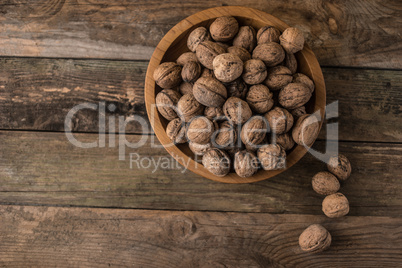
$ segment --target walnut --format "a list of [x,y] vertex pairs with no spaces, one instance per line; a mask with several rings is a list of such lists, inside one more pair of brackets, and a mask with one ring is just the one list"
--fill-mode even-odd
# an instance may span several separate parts
[[177,104],[177,110],[179,115],[183,121],[188,122],[194,117],[200,115],[202,115],[204,110],[204,106],[199,103],[195,98],[193,94],[186,94],[181,97]]
[[293,53],[291,53],[285,52],[285,56],[284,65],[285,66],[290,70],[292,74],[295,74],[297,70],[298,64],[296,58]]
[[298,144],[306,147],[310,147],[313,143],[318,135],[320,126],[318,119],[318,118],[314,115],[307,114],[302,116],[297,120],[295,125],[292,131],[292,136],[294,141]]
[[237,132],[235,127],[228,121],[224,121],[219,125],[219,129],[213,134],[212,140],[212,144],[216,147],[222,149],[223,149],[234,146],[237,140]]
[[215,43],[222,47],[225,51],[226,52],[227,52],[227,48],[228,49],[230,45],[226,43],[221,42],[217,42]]
[[212,38],[216,41],[221,42],[225,42],[230,40],[234,38],[234,37],[237,33],[239,29],[239,26],[237,20],[233,17],[229,16],[226,16],[222,17],[218,17],[210,26],[210,30],[209,28]]
[[203,68],[203,70],[200,77],[209,77],[217,79],[216,78],[214,74],[213,70],[207,68]]
[[332,156],[329,160],[327,166],[328,170],[336,176],[339,180],[344,181],[349,178],[350,174],[351,174],[352,168],[350,163],[346,156],[340,154],[337,156]]
[[240,27],[238,32],[236,36],[234,37],[233,41],[233,45],[236,46],[244,48],[251,53],[254,48],[256,44],[256,33],[253,27],[251,26],[243,26],[241,27]]
[[294,109],[304,105],[305,104],[309,101],[312,95],[309,88],[304,84],[300,83],[290,83],[284,87],[279,93],[278,99],[280,104],[285,108],[290,109]]
[[268,112],[273,106],[274,105],[273,94],[267,87],[261,84],[250,87],[246,97],[247,102],[252,110],[257,113],[262,114]]
[[276,91],[274,90],[279,90],[283,88],[291,82],[292,82],[292,74],[290,70],[287,67],[283,66],[277,66],[272,68],[268,69],[267,77],[264,83],[271,90]]
[[232,47],[228,47],[227,52],[229,53],[237,56],[244,62],[250,59],[251,59],[251,55],[245,48],[236,46],[230,46]]
[[210,172],[215,175],[218,176],[222,177],[228,174],[230,170],[230,159],[227,153],[222,150],[216,148],[212,148],[205,152],[203,156],[202,161],[203,166]]
[[253,85],[259,84],[263,82],[267,76],[267,70],[265,65],[263,61],[256,59],[250,59],[244,63],[244,71],[242,75],[243,80],[248,84]]
[[239,78],[229,83],[224,83],[225,87],[226,87],[227,91],[229,97],[237,97],[243,99],[245,98],[248,91],[247,85],[245,83],[241,78]]
[[225,101],[227,97],[227,92],[225,87],[222,83],[217,80],[213,78],[209,78],[201,77],[195,83],[193,87],[193,93],[196,99],[202,104],[209,107],[221,107]]
[[186,52],[182,54],[177,58],[176,63],[182,66],[184,66],[186,63],[194,61],[194,62],[198,62],[198,60],[196,54],[193,52]]
[[318,172],[312,179],[312,186],[313,190],[319,194],[324,195],[328,195],[333,194],[339,191],[340,188],[340,184],[338,180],[334,175],[329,172],[324,171],[322,172]]
[[306,114],[306,110],[305,106],[301,106],[297,108],[290,111],[296,121],[299,117],[300,117]]
[[257,41],[258,45],[265,43],[274,42],[279,43],[279,41],[280,31],[274,27],[272,26],[265,26],[261,28],[260,28],[257,33]]
[[304,43],[304,38],[303,34],[300,30],[296,28],[290,27],[285,30],[280,37],[280,43],[287,52],[291,53],[295,53],[303,49]]
[[327,217],[332,218],[336,218],[344,216],[348,214],[349,212],[349,203],[347,198],[341,193],[335,193],[325,197],[322,203],[322,210]]
[[206,144],[210,142],[211,137],[215,130],[214,124],[207,118],[203,116],[199,116],[192,119],[189,124],[187,128],[187,136],[188,140],[199,144]]
[[329,232],[322,226],[318,224],[314,224],[312,225],[311,225],[303,231],[299,237],[299,245],[302,250],[306,252],[316,253],[321,252],[329,248],[331,244],[332,238]]
[[213,62],[214,58],[220,54],[225,53],[225,49],[223,48],[219,45],[211,41],[204,41],[197,46],[196,53],[197,58],[200,63],[205,67],[212,70],[213,68]]
[[166,128],[166,132],[168,137],[176,144],[184,143],[187,142],[186,135],[186,128],[185,123],[178,118],[176,118],[169,122]]
[[164,62],[157,67],[154,72],[153,77],[155,81],[161,88],[168,89],[176,87],[182,82],[181,77],[181,66],[177,64],[174,62]]
[[193,94],[193,84],[186,82],[182,82],[179,87],[179,91],[182,95],[189,94]]
[[263,169],[266,170],[271,170],[284,169],[286,166],[286,153],[284,149],[279,145],[275,144],[267,144],[258,149],[257,154],[259,160]]
[[252,112],[248,104],[244,101],[239,98],[235,97],[231,97],[226,100],[226,101],[223,107],[223,110],[226,117],[235,124],[242,124],[248,120],[252,115]]
[[212,148],[212,143],[202,144],[195,143],[191,141],[189,143],[189,147],[192,152],[196,155],[200,155],[198,156],[204,155],[206,151],[207,151],[211,148]]
[[285,57],[285,53],[282,47],[277,43],[273,42],[268,42],[270,43],[264,43],[257,46],[254,50],[252,56],[252,58],[261,60],[265,63],[267,67],[272,67],[277,65],[283,61]]
[[189,49],[193,52],[195,52],[199,44],[205,41],[210,41],[211,39],[211,37],[208,31],[205,27],[198,27],[191,32],[187,40],[187,45]]
[[183,66],[181,74],[182,78],[185,82],[194,83],[200,76],[202,71],[201,66],[198,62],[197,62],[192,61],[187,63]]
[[301,73],[297,73],[293,75],[293,83],[301,83],[306,85],[309,89],[312,94],[314,91],[315,86],[314,83],[308,76]]
[[246,144],[245,146],[246,150],[251,152],[256,153],[258,149],[267,144],[266,139],[264,139],[261,143],[257,144]]
[[168,89],[164,89],[156,95],[156,105],[159,112],[162,116],[168,120],[173,120],[173,119],[178,117],[177,111],[176,109],[176,105],[181,97],[180,93],[179,93],[175,90]]
[[288,151],[294,147],[295,143],[290,133],[286,133],[284,134],[276,135],[276,143],[282,146],[285,150],[286,151]]
[[229,53],[225,53],[219,55],[214,58],[213,63],[213,68],[215,76],[217,79],[223,82],[231,82],[240,77],[243,71],[243,61],[237,56]]
[[293,117],[287,110],[279,107],[276,107],[264,115],[267,120],[268,120],[270,129],[272,133],[279,134],[283,134],[289,131],[292,127],[294,122]]
[[236,153],[235,152],[234,161],[234,168],[236,173],[241,177],[250,177],[256,173],[258,171],[259,167],[258,159],[255,155],[255,154],[246,150],[243,150]]
[[267,131],[267,122],[265,118],[261,116],[253,116],[244,124],[241,130],[241,139],[243,143],[247,146],[248,145],[259,145],[265,139]]
[[204,111],[204,115],[209,119],[212,120],[219,120],[224,118],[224,114],[222,108],[216,107],[206,107]]

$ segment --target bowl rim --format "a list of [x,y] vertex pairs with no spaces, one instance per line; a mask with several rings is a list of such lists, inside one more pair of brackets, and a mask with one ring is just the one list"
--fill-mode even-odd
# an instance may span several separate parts
[[[261,170],[249,178],[243,178],[234,173],[230,173],[222,178],[211,173],[199,163],[187,155],[179,148],[171,142],[166,133],[161,121],[161,116],[157,110],[155,104],[155,82],[153,78],[153,71],[161,62],[166,52],[170,47],[173,41],[177,39],[179,36],[193,27],[208,20],[223,16],[229,16],[246,18],[251,19],[258,19],[276,27],[281,31],[289,27],[285,22],[265,12],[252,8],[237,6],[223,6],[208,9],[201,11],[190,16],[177,23],[160,41],[151,57],[147,70],[144,89],[144,96],[147,114],[150,122],[155,134],[168,153],[182,165],[193,172],[204,177],[215,181],[227,183],[249,183],[261,181],[275,176],[287,170],[301,159],[308,151],[304,146],[297,145],[287,157],[285,169],[269,171]],[[326,91],[324,79],[319,63],[309,46],[305,43],[303,50],[299,52],[301,58],[312,72],[312,78],[317,88],[322,88],[319,98],[315,93],[315,104],[314,108],[315,112],[319,109],[321,118],[319,125],[319,134],[324,120],[326,100]],[[313,145],[317,138],[315,137]]]

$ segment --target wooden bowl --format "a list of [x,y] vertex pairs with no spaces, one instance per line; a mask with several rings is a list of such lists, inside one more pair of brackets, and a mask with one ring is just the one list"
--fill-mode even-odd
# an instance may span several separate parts
[[[168,61],[175,61],[182,53],[190,51],[187,47],[187,40],[188,36],[192,30],[200,26],[208,28],[213,21],[218,17],[231,15],[236,18],[240,25],[248,25],[252,26],[257,30],[266,25],[272,25],[282,31],[289,27],[287,24],[275,17],[264,12],[250,8],[234,6],[226,6],[208,9],[195,14],[183,20],[176,25],[165,35],[156,48],[153,54],[148,67],[145,84],[145,98],[147,113],[152,126],[157,137],[166,150],[181,164],[188,167],[188,169],[211,180],[228,183],[249,183],[264,180],[272,177],[284,171],[292,166],[302,158],[307,151],[304,147],[299,145],[293,148],[287,157],[286,169],[271,171],[259,170],[254,176],[247,178],[241,178],[236,173],[231,173],[224,177],[215,176],[194,160],[194,155],[189,148],[187,144],[173,145],[165,131],[168,121],[159,114],[155,105],[155,95],[162,90],[155,82],[153,78],[154,71],[160,63]],[[304,49],[295,54],[298,61],[298,72],[306,74],[315,82],[315,90],[313,95],[306,107],[307,113],[312,113],[319,110],[321,118],[324,118],[326,99],[326,94],[324,80],[322,72],[318,62],[312,50],[305,44]],[[322,124],[322,119],[320,125],[320,129]]]

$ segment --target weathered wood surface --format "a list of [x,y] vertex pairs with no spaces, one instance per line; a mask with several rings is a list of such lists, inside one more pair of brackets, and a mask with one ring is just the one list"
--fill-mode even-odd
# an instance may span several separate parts
[[[127,125],[127,133],[152,133],[145,110],[143,88],[147,62],[117,61],[45,59],[4,58],[0,60],[0,129],[63,131],[65,118],[69,110],[81,103],[87,102],[97,104],[104,101],[108,107],[111,103],[117,107],[115,111],[111,112],[106,109],[106,127],[110,116],[115,117],[117,130],[118,116],[124,116],[139,115],[148,122],[148,128],[144,129],[136,122],[132,122]],[[397,71],[383,70],[369,70],[334,68],[323,68],[327,89],[327,104],[339,99],[339,109],[340,115],[338,120],[340,140],[363,141],[402,142],[402,114],[401,109],[402,73]],[[99,112],[87,108],[78,112],[72,122],[72,131],[85,132],[98,132],[99,126]],[[325,138],[326,134],[322,133],[321,138]]]
[[[142,267],[400,267],[402,260],[402,219],[387,217],[347,217],[337,220],[330,220],[324,216],[300,215],[278,215],[247,213],[189,212],[178,212],[108,209],[0,206],[0,213],[2,221],[0,228],[0,265],[6,267],[22,266],[37,267],[110,267],[119,266]],[[321,223],[332,233],[333,241],[330,250],[315,255],[302,252],[298,245],[298,237],[303,230],[312,223]]]
[[[100,148],[85,149],[76,147],[69,143],[64,133],[54,133],[16,132],[0,131],[0,204],[28,204],[139,208],[152,209],[224,211],[311,214],[321,215],[322,196],[315,194],[311,187],[311,178],[316,172],[325,170],[325,164],[308,154],[298,163],[287,171],[269,180],[251,184],[234,185],[217,183],[198,176],[188,171],[183,173],[183,168],[167,154],[164,148],[152,148],[150,139],[155,137],[151,135],[145,145],[138,149],[126,148],[126,160],[119,161],[118,148]],[[348,156],[353,166],[353,173],[350,179],[345,182],[341,190],[349,199],[351,207],[350,215],[385,216],[402,216],[402,176],[400,172],[400,165],[402,161],[402,145],[396,144],[341,142],[340,151]],[[75,134],[78,140],[84,142],[97,141],[98,135],[93,134]],[[138,142],[141,136],[134,135],[127,137],[131,142]],[[317,148],[324,150],[324,142],[317,142]],[[130,166],[129,153],[137,153],[132,158],[132,170]]]
[[53,1],[45,0],[32,1],[22,0],[11,0],[0,3],[0,55],[5,56],[53,57],[76,58],[149,59],[155,46],[173,25],[190,15],[207,8],[223,5],[241,5],[256,8],[276,16],[290,25],[301,28],[322,65],[335,66],[362,66],[386,68],[402,68],[402,59],[400,55],[402,40],[400,33],[402,25],[402,3],[396,0],[350,1],[344,0],[330,1],[314,0],[304,1],[300,0],[289,2],[277,0],[269,1],[249,0],[223,1],[187,1],[169,0],[161,2],[137,1],[112,1],[58,0]]

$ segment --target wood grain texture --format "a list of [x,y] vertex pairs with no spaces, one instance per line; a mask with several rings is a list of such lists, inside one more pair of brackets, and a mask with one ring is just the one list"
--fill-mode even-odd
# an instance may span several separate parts
[[[347,217],[340,220],[330,220],[323,216],[301,215],[277,215],[248,213],[178,212],[106,209],[0,206],[2,221],[0,228],[0,265],[8,267],[12,266],[49,267],[112,267],[116,266],[153,267],[385,267],[398,267],[402,261],[402,219],[386,217]],[[298,245],[298,236],[310,223],[320,223],[328,229],[334,238],[330,250],[318,254],[302,253]]]
[[[115,119],[117,132],[118,116],[128,117],[134,115],[140,116],[148,121],[145,110],[144,97],[144,81],[148,62],[82,60],[4,58],[0,62],[0,129],[64,131],[64,121],[68,111],[78,104],[85,102],[94,103],[105,102],[106,106],[113,104],[118,108],[113,112],[105,109],[106,125],[110,116]],[[402,73],[397,71],[383,70],[370,70],[335,68],[323,68],[327,91],[327,104],[339,99],[339,120],[339,136],[340,140],[387,142],[402,142],[402,114],[401,110],[402,94]],[[85,132],[98,132],[99,112],[86,109],[78,112],[73,121],[72,131]],[[136,122],[127,123],[127,133],[151,133],[152,129],[142,129]],[[319,138],[325,138],[324,131]]]
[[[183,172],[182,166],[172,159],[162,147],[151,147],[150,139],[139,149],[126,148],[126,160],[118,161],[118,148],[99,148],[85,149],[76,147],[69,143],[63,133],[8,132],[2,130],[0,137],[0,204],[28,204],[134,208],[181,210],[196,210],[252,212],[308,214],[322,215],[321,208],[322,196],[315,194],[311,187],[311,179],[315,173],[325,170],[325,164],[308,154],[294,166],[284,173],[266,181],[251,184],[231,185],[213,182],[187,171]],[[385,216],[402,216],[402,179],[400,171],[400,164],[402,160],[402,145],[395,144],[342,142],[339,150],[350,159],[353,169],[352,177],[342,185],[341,192],[348,197],[351,207],[350,215]],[[78,140],[84,142],[97,141],[98,135],[90,134],[75,134]],[[132,135],[126,137],[132,142],[138,142],[143,136]],[[315,146],[323,152],[325,147],[323,142],[316,142]],[[129,153],[137,153],[133,157],[133,163],[131,169]]]
[[40,0],[36,1],[18,0],[8,0],[0,3],[0,55],[11,56],[129,59],[149,59],[155,47],[167,31],[182,19],[207,8],[224,5],[239,5],[256,8],[276,16],[292,26],[300,27],[322,65],[343,66],[361,66],[387,68],[402,68],[402,61],[399,53],[402,45],[400,31],[402,24],[402,6],[399,0],[350,1],[344,0],[329,1],[315,0],[303,1],[299,0],[290,2],[277,0],[267,2],[258,0],[212,1],[187,1],[169,0],[161,2],[145,1],[123,1],[113,0],[109,1],[67,0]]

